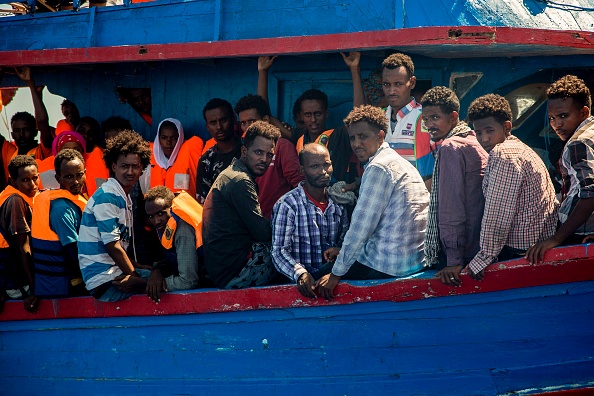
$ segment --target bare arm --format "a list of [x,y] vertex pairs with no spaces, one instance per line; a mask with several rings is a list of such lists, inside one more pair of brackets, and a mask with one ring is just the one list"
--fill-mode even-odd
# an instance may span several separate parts
[[35,111],[35,117],[37,124],[37,128],[40,132],[40,141],[44,147],[51,148],[53,139],[54,139],[55,129],[49,125],[49,117],[45,106],[42,99],[42,94],[37,89],[34,81],[31,76],[31,72],[28,66],[16,69],[18,75],[25,84],[30,88]]
[[274,62],[277,56],[262,56],[258,58],[258,81],[257,94],[260,95],[268,104],[268,71]]
[[136,271],[133,264],[128,257],[119,240],[117,241],[111,242],[106,245],[106,249],[109,256],[113,259],[115,263],[119,268],[125,275],[130,275],[139,277],[139,275]]
[[341,56],[342,56],[345,63],[349,68],[351,73],[353,85],[353,106],[356,107],[365,104],[364,93],[363,94],[362,82],[360,72],[360,64],[361,52],[349,52],[348,56],[341,52]]

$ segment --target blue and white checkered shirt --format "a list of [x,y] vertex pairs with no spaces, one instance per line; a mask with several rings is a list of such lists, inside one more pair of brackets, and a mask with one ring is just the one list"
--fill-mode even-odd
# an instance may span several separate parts
[[344,276],[355,261],[389,275],[400,277],[420,271],[424,266],[424,238],[426,229],[429,201],[429,194],[418,171],[384,142],[367,163],[362,179],[358,201],[353,213],[350,227],[345,237],[342,248],[331,272],[337,276]]
[[323,252],[331,247],[340,246],[348,228],[348,220],[345,209],[329,198],[328,206],[323,213],[306,195],[301,184],[299,186],[282,196],[273,207],[272,232],[272,249],[271,254],[274,265],[283,274],[296,282],[303,273],[308,272],[314,274],[324,263]]

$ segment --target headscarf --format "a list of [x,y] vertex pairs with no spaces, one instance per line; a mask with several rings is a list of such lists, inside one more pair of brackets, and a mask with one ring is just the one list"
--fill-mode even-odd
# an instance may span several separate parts
[[86,153],[86,143],[84,137],[78,133],[74,131],[65,131],[56,136],[53,141],[52,146],[52,155],[55,157],[62,148],[65,143],[72,142],[77,142],[82,146],[83,150],[83,155],[87,154]]
[[[180,148],[184,141],[184,135],[183,128],[180,121],[176,119],[172,118],[167,118],[160,122],[158,128],[158,132],[155,138],[153,147],[153,151],[155,160],[160,167],[164,169],[167,169],[173,165],[176,160],[177,156],[179,152]],[[175,147],[170,157],[168,159],[163,152],[159,139],[160,130],[161,126],[166,120],[172,123],[176,126],[179,136]]]

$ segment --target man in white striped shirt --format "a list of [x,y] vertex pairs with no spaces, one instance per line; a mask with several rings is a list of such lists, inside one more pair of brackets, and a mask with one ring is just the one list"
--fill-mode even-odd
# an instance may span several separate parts
[[87,289],[98,300],[106,302],[122,300],[137,292],[144,291],[150,271],[140,268],[137,263],[129,258],[126,252],[130,240],[133,240],[133,224],[132,203],[129,193],[150,161],[150,151],[147,143],[134,131],[124,131],[108,141],[104,156],[105,163],[110,172],[110,178],[93,194],[83,212],[79,234],[79,264]]

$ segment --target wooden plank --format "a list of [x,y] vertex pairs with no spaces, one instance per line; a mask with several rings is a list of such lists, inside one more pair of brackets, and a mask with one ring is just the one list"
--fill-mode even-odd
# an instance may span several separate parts
[[544,53],[561,55],[582,54],[594,54],[594,33],[571,31],[549,31],[537,29],[474,27],[430,27],[409,29],[376,31],[296,37],[267,38],[246,40],[234,40],[214,42],[197,42],[162,44],[152,44],[82,48],[37,49],[9,51],[0,51],[0,64],[5,66],[38,65],[62,65],[86,63],[101,63],[151,61],[182,59],[197,59],[278,54],[284,55],[323,52],[334,52],[353,49],[377,49],[396,48],[406,51],[425,53],[440,57],[503,55],[532,56]]

